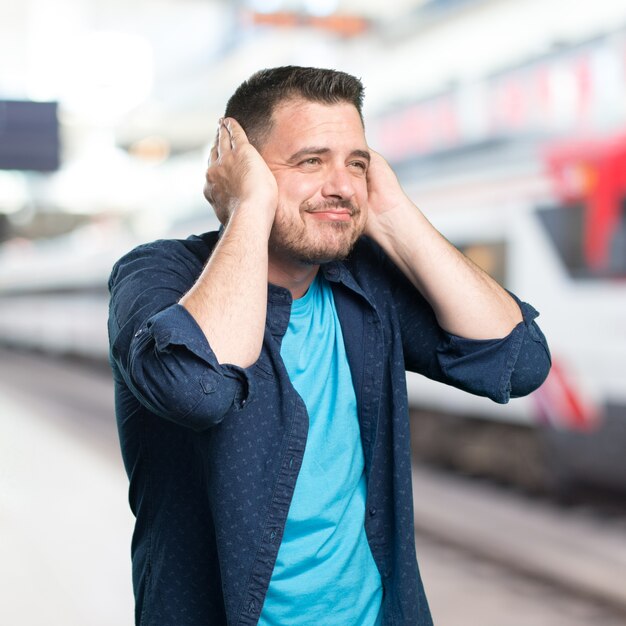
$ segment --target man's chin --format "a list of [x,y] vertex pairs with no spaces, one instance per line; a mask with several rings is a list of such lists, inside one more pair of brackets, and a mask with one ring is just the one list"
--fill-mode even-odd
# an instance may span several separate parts
[[310,232],[301,238],[291,240],[279,238],[279,233],[273,232],[270,238],[270,249],[277,258],[282,258],[289,262],[304,265],[318,265],[329,262],[343,260],[348,256],[362,232],[362,227],[357,230],[343,223],[327,223],[315,233]]
[[346,259],[352,250],[357,240],[338,246],[307,250],[301,250],[296,253],[295,257],[301,264],[310,265],[318,265],[335,261],[341,261]]

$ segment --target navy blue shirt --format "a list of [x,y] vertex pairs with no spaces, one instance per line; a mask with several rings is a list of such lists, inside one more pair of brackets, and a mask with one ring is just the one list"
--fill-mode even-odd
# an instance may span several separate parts
[[[309,419],[303,402],[291,384],[280,355],[281,340],[288,325],[292,298],[288,290],[269,284],[265,335],[260,359],[247,369],[218,362],[198,324],[178,302],[197,280],[219,236],[209,233],[184,240],[163,240],[138,247],[118,261],[111,274],[109,330],[116,399],[116,411],[123,458],[130,481],[130,505],[136,517],[132,553],[137,625],[163,626],[254,625],[258,620],[276,557],[306,443]],[[546,377],[551,363],[545,338],[534,321],[536,310],[520,302],[524,319],[505,339],[471,341],[442,331],[429,304],[372,240],[362,237],[346,261],[327,263],[320,268],[332,286],[355,390],[368,486],[365,527],[370,547],[383,582],[383,625],[432,625],[415,555],[408,408],[405,373],[407,369],[501,403],[534,390]]]

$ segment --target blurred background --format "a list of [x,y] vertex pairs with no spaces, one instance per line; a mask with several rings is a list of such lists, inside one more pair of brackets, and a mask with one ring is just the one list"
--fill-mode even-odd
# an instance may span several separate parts
[[572,3],[566,0],[137,0],[25,0],[0,5],[0,624],[132,624],[129,551],[132,517],[126,503],[127,484],[118,450],[107,364],[107,278],[114,261],[136,244],[161,237],[183,237],[215,228],[217,223],[202,194],[204,170],[217,121],[236,86],[258,68],[290,64],[332,67],[358,75],[366,85],[365,120],[369,144],[391,161],[405,189],[443,234],[506,287],[536,307],[552,350],[553,370],[536,393],[502,407],[409,374],[418,556],[437,625],[626,624],[626,200],[626,3],[616,0]]

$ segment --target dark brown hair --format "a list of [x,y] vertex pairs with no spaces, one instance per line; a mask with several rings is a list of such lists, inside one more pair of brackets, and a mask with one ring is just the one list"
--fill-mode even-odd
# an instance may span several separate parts
[[318,103],[335,104],[346,102],[354,105],[363,121],[362,110],[364,87],[359,79],[344,72],[328,69],[293,66],[282,66],[258,71],[240,85],[228,101],[225,112],[225,117],[233,117],[241,124],[251,143],[259,148],[272,126],[272,115],[278,104],[293,99],[302,99]]

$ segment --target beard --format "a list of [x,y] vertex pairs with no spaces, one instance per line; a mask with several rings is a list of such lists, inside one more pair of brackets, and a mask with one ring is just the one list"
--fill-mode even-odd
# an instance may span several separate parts
[[[269,250],[273,256],[304,265],[317,265],[331,261],[345,259],[364,230],[365,224],[361,210],[350,201],[341,200],[313,204],[305,201],[300,207],[299,214],[292,215],[287,211],[278,210],[269,238]],[[307,214],[337,208],[350,210],[351,219],[347,221],[326,221],[307,218]]]

